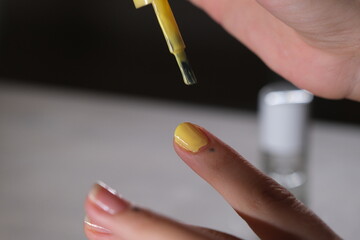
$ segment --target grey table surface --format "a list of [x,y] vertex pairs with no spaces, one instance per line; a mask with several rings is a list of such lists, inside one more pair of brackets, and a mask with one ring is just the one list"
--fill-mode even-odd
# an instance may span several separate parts
[[[93,182],[101,180],[115,188],[124,196],[134,202],[179,220],[228,232],[249,239],[257,239],[248,227],[232,210],[216,192],[179,160],[172,148],[173,129],[181,122],[190,121],[204,126],[233,147],[255,165],[259,165],[256,115],[244,112],[202,107],[169,102],[121,96],[108,96],[79,92],[0,84],[0,236],[1,240],[78,239],[85,239],[82,229],[84,199]],[[360,196],[358,184],[360,180],[360,127],[318,122],[312,123],[309,170],[311,183],[309,187],[310,197],[310,207],[339,234],[345,239],[357,239],[360,234]]]

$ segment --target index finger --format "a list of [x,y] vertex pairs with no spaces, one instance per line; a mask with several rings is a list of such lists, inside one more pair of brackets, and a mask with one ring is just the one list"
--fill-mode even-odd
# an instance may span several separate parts
[[217,190],[249,225],[261,239],[338,239],[335,233],[330,230],[319,218],[302,204],[294,198],[292,194],[273,180],[262,173],[232,149],[210,133],[204,129],[191,123],[181,123],[175,131],[174,146],[177,153],[197,174],[203,178]]

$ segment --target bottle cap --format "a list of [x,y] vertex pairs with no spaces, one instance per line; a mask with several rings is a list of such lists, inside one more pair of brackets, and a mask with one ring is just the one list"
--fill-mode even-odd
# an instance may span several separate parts
[[313,95],[307,91],[299,89],[287,82],[277,82],[266,86],[260,91],[259,98],[259,114],[260,136],[260,146],[263,151],[277,155],[289,155],[301,153],[304,149],[306,141],[307,135],[309,115],[309,106],[313,99]]

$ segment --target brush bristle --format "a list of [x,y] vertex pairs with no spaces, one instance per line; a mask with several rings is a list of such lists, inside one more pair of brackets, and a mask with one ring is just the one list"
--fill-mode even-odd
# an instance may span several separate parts
[[195,75],[190,65],[187,61],[183,61],[182,63],[181,61],[181,66],[182,70],[183,78],[186,85],[192,85],[198,82]]

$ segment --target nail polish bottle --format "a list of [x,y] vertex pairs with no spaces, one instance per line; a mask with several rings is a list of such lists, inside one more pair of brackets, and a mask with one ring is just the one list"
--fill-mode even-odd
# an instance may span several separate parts
[[297,197],[301,201],[306,204],[307,202],[307,184],[308,180],[307,167],[307,159],[309,123],[309,115],[310,105],[313,99],[313,95],[307,91],[299,89],[287,82],[276,82],[266,86],[260,91],[259,98],[259,129],[260,136],[259,141],[261,153],[261,162],[264,172],[285,187]]

